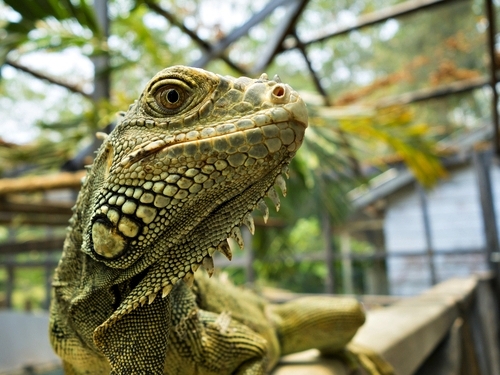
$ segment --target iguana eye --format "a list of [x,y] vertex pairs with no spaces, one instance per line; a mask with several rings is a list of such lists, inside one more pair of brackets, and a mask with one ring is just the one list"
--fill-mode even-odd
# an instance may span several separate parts
[[155,99],[159,106],[167,110],[174,110],[178,108],[184,104],[186,94],[182,88],[171,85],[166,85],[168,86],[163,87],[157,91],[155,95]]

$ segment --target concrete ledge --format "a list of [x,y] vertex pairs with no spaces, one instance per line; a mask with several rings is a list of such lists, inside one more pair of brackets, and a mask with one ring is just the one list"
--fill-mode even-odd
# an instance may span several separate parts
[[344,364],[340,360],[323,358],[319,356],[319,351],[313,349],[299,353],[286,356],[281,359],[280,362],[276,368],[271,375],[350,375]]
[[28,366],[36,367],[53,363],[60,363],[59,359],[52,350],[49,340],[48,331],[49,320],[48,313],[38,314],[7,311],[0,311],[0,373],[16,370]]
[[464,279],[450,279],[440,284],[418,296],[400,301],[389,307],[368,312],[366,324],[361,327],[352,341],[356,344],[371,349],[383,357],[394,367],[396,374],[401,375],[409,375],[414,373],[442,340],[448,332],[459,315],[461,310],[471,303],[474,291],[479,281],[474,277]]
[[[457,318],[471,307],[478,284],[478,280],[475,276],[464,279],[451,279],[438,285],[418,296],[400,300],[387,307],[372,310],[367,312],[367,321],[360,329],[353,340],[354,344],[374,351],[388,361],[393,367],[397,375],[413,375],[449,333],[457,322]],[[345,366],[338,360],[321,358],[316,349],[284,357],[272,375],[307,375],[311,374],[332,375],[344,375],[349,374]]]

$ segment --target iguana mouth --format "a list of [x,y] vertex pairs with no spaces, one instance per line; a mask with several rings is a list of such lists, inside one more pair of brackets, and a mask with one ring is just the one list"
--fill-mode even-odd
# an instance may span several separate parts
[[[288,147],[290,151],[294,151],[293,144],[302,142],[303,132],[307,126],[307,112],[301,111],[302,102],[294,102],[286,105],[259,112],[251,116],[241,118],[237,121],[219,124],[212,127],[206,126],[187,132],[178,131],[171,135],[163,137],[155,137],[147,142],[136,146],[133,150],[120,161],[121,166],[127,168],[133,164],[154,155],[159,159],[170,156],[169,151],[177,146],[186,146],[198,144],[202,147],[203,142],[213,143],[216,151],[227,152],[231,147],[234,153],[238,146],[251,146],[261,143],[265,145],[271,153],[281,147],[281,142]],[[211,144],[206,144],[204,148],[209,152]],[[252,153],[245,148],[240,152]],[[162,123],[156,123],[159,127]],[[302,133],[301,137],[296,136]]]

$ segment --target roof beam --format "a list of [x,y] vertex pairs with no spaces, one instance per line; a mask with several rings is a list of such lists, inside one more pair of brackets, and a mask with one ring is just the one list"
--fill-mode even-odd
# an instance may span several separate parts
[[[388,8],[382,9],[359,17],[356,22],[351,25],[338,27],[332,30],[325,31],[321,32],[316,36],[307,40],[303,40],[302,43],[307,46],[307,45],[323,41],[330,38],[351,32],[358,29],[394,18],[409,14],[423,9],[451,2],[465,1],[463,0],[412,0],[392,6]],[[292,40],[283,48],[288,49],[293,49],[298,47],[296,42]]]
[[201,58],[193,62],[191,66],[202,68],[206,66],[210,61],[221,56],[228,47],[234,42],[247,34],[251,28],[263,21],[266,18],[278,7],[286,4],[290,2],[290,0],[271,0],[262,10],[256,13],[245,23],[241,26],[236,28],[210,48]]
[[309,0],[296,0],[288,5],[287,13],[284,18],[275,29],[273,36],[268,42],[264,52],[261,55],[260,59],[251,70],[255,74],[261,72],[267,68],[277,54],[283,50],[283,43],[286,37],[294,32],[296,24],[303,10],[307,4]]
[[[173,14],[163,8],[153,1],[149,0],[146,0],[145,3],[149,8],[169,21],[173,25],[179,28],[183,32],[189,36],[206,54],[211,52],[214,47],[208,42],[200,38],[198,34],[186,26],[183,22],[178,20]],[[221,54],[219,57],[227,64],[233,69],[241,74],[245,74],[245,69],[239,65],[230,60],[228,57]]]

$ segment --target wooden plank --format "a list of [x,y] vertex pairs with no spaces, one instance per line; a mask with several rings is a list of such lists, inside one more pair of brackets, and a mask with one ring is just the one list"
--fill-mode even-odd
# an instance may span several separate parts
[[0,212],[20,213],[37,214],[56,214],[69,216],[72,214],[72,210],[73,204],[62,204],[51,202],[30,203],[16,202],[5,200],[0,200]]
[[466,319],[464,322],[464,326],[462,332],[462,345],[463,349],[462,370],[462,375],[484,375],[480,371],[473,340],[472,335],[472,329],[471,325],[469,321],[471,319]]
[[86,171],[79,171],[74,173],[66,172],[42,176],[33,176],[18,178],[8,178],[0,179],[0,195],[3,195],[15,193],[22,193],[61,189],[67,188],[80,189],[82,178],[86,176]]
[[66,227],[68,223],[71,216],[69,215],[27,214],[21,214],[0,212],[0,224],[7,225],[15,224],[18,225],[48,226],[53,226]]
[[51,238],[49,239],[37,240],[15,243],[8,243],[0,244],[0,255],[9,254],[16,254],[28,252],[33,251],[59,251],[63,249],[64,238]]

